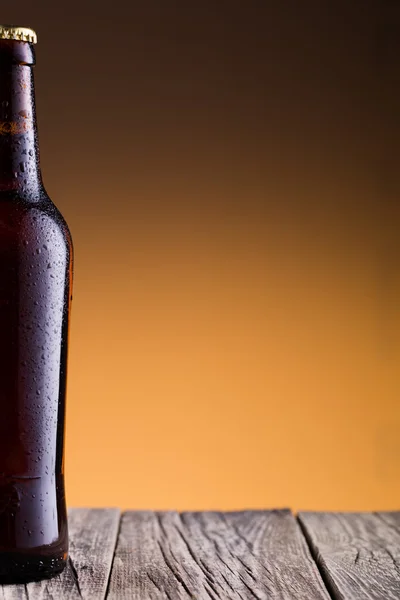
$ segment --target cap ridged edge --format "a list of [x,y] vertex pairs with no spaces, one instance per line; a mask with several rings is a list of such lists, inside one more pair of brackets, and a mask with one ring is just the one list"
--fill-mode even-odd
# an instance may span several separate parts
[[37,36],[35,31],[29,28],[0,25],[0,39],[9,39],[19,41],[27,42],[35,44],[37,43]]

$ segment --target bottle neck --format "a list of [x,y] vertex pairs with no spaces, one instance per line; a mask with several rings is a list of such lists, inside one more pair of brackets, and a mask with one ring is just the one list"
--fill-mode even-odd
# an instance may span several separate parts
[[11,192],[20,197],[31,198],[38,197],[42,189],[37,133],[33,70],[34,58],[33,49],[30,44],[11,40],[0,40],[0,192]]

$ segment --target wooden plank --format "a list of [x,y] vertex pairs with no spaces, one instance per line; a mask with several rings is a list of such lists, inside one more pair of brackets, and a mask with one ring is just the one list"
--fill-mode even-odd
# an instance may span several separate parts
[[112,600],[156,600],[160,599],[179,600],[195,599],[266,600],[328,600],[329,597],[297,523],[289,511],[248,511],[233,513],[179,513],[129,512],[123,515],[111,577],[108,598]]
[[400,536],[400,511],[396,511],[398,512],[380,512],[374,513],[377,517],[384,521],[390,528],[394,528]]
[[25,585],[21,584],[16,585],[0,585],[0,600],[27,600],[28,598]]
[[399,600],[400,596],[400,513],[300,513],[299,519],[327,586],[334,598],[338,600]]
[[74,509],[69,512],[70,552],[70,557],[68,566],[60,575],[52,579],[27,584],[26,588],[29,600],[74,600],[78,599],[91,600],[103,600],[105,596],[118,532],[120,513],[118,509]]
[[82,598],[90,600],[103,600],[105,597],[115,549],[117,541],[120,519],[120,511],[116,509],[76,509],[69,512],[70,547],[70,559],[78,581]]

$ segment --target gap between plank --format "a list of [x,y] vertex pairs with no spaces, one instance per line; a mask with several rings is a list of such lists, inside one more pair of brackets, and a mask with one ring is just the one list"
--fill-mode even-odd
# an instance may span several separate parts
[[295,514],[294,516],[296,520],[305,539],[306,543],[320,575],[329,595],[331,596],[332,600],[341,600],[343,599],[338,597],[334,589],[334,585],[331,579],[328,574],[324,571],[323,567],[318,557],[318,551],[315,549],[311,539],[305,526],[302,522],[298,514]]
[[109,571],[107,584],[104,599],[107,600],[109,594],[109,590],[111,581],[111,578],[113,570],[117,547],[121,531],[122,523],[122,518],[124,513],[120,510],[119,515],[119,520],[117,533],[115,543],[114,545],[113,556],[110,569]]

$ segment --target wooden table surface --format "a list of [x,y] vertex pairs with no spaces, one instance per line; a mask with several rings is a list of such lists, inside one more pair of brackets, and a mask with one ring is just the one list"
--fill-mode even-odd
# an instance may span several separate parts
[[11,600],[27,599],[34,600],[117,599],[166,600],[217,600],[222,599],[245,600],[330,600],[400,600],[400,513],[301,513],[295,518],[289,510],[267,511],[180,513],[172,512],[126,512],[121,515],[117,509],[74,509],[69,512],[70,532],[70,559],[68,567],[61,575],[51,580],[20,585],[0,586],[0,599]]

